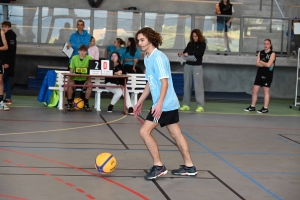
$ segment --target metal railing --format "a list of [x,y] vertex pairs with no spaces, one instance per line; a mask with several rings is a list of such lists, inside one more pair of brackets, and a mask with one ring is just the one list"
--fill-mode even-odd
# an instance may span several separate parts
[[[76,29],[76,21],[79,19],[85,19],[86,28],[96,39],[98,46],[106,46],[113,43],[113,40],[117,37],[127,38],[133,36],[141,27],[148,26],[153,28],[162,34],[164,41],[162,49],[183,49],[189,40],[190,32],[195,28],[199,28],[207,39],[208,43],[208,51],[214,53],[223,48],[223,38],[220,39],[220,33],[217,32],[217,24],[216,20],[219,15],[201,15],[193,13],[188,14],[166,13],[139,12],[119,10],[109,10],[66,8],[38,6],[31,6],[3,4],[0,7],[0,20],[4,20],[8,19],[12,22],[14,31],[17,33],[17,39],[19,43],[39,45],[48,45],[63,44]],[[272,39],[275,51],[282,55],[287,51],[287,55],[290,49],[289,43],[291,36],[291,26],[292,18],[279,18],[248,16],[234,17],[231,29],[228,34],[232,51],[228,53],[240,55],[247,54],[254,54],[263,48],[263,39],[268,38]],[[3,7],[7,7],[8,11],[5,15]],[[285,37],[286,29],[289,34]],[[287,50],[284,47],[287,42]]]

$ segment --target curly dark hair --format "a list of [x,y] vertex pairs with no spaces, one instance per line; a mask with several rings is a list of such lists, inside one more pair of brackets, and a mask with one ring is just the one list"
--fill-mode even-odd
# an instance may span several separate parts
[[162,45],[162,40],[163,40],[160,34],[152,29],[153,28],[147,27],[145,27],[141,29],[136,33],[135,38],[137,44],[138,42],[137,37],[139,34],[143,34],[148,40],[151,44],[157,48],[158,48],[158,46]]

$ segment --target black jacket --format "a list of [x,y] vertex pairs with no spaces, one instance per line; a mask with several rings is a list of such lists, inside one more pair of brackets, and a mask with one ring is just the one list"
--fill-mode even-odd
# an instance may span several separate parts
[[206,42],[189,42],[187,46],[184,50],[183,53],[188,53],[188,55],[193,55],[195,56],[197,60],[196,62],[188,61],[187,60],[186,64],[193,65],[202,65],[202,61],[204,53],[206,49]]
[[2,64],[8,64],[9,66],[8,68],[4,70],[9,76],[14,77],[15,73],[14,71],[15,65],[16,51],[17,43],[16,39],[16,35],[12,30],[8,30],[5,34],[7,42],[8,48],[9,49],[4,52],[5,57],[3,59]]
[[[109,83],[107,82],[113,83],[119,85],[124,85],[124,79],[120,78],[105,78],[105,83]],[[115,67],[114,68],[113,74],[116,72],[120,71],[121,70],[122,70],[122,74],[126,74],[126,72],[121,64],[120,64]]]

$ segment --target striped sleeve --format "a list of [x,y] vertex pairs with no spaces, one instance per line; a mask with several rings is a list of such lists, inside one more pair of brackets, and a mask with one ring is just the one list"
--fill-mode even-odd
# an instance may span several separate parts
[[168,65],[167,67],[166,63],[161,56],[160,56],[156,58],[156,60],[159,72],[158,70],[158,78],[161,79],[166,78],[170,78],[169,76],[168,69]]

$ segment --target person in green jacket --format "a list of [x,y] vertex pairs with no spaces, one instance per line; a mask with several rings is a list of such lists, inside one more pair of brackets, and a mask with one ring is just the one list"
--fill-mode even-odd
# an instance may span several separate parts
[[[88,47],[84,45],[81,45],[78,50],[79,55],[76,55],[72,57],[70,65],[70,73],[87,74],[88,74],[89,63],[89,59],[90,60],[94,59],[91,56],[87,55]],[[72,77],[68,79],[68,84],[84,85],[86,86],[82,88],[83,95],[81,95],[82,100],[83,99],[84,103],[84,107],[85,111],[92,111],[89,105],[89,99],[91,95],[92,91],[92,85],[91,78],[83,77],[77,76],[79,77]],[[67,102],[67,107],[68,111],[74,111],[74,108],[75,109],[73,104],[74,98],[73,94],[76,87],[70,85],[67,89],[67,94],[68,98]]]

